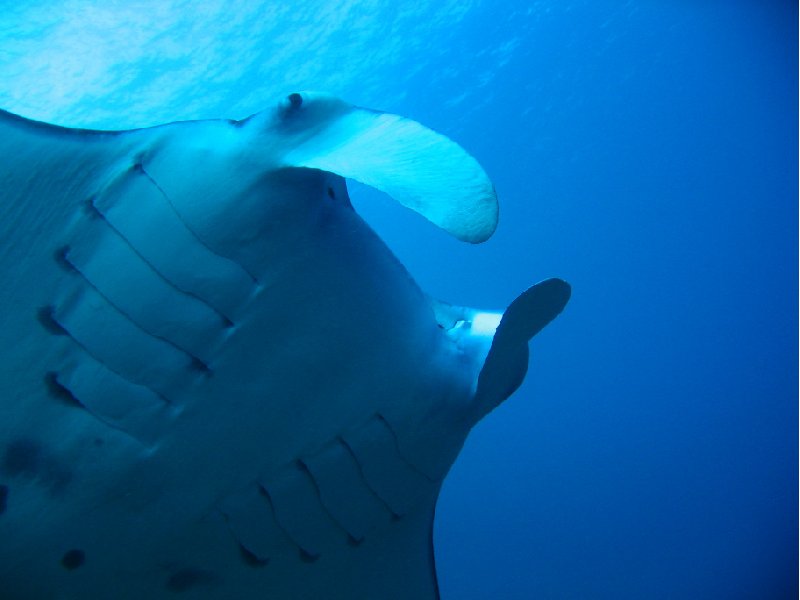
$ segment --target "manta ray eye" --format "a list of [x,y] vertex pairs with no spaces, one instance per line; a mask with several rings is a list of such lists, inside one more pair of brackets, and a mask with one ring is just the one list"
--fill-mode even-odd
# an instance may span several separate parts
[[298,93],[293,93],[286,97],[292,109],[298,109],[302,106],[303,100],[302,96]]

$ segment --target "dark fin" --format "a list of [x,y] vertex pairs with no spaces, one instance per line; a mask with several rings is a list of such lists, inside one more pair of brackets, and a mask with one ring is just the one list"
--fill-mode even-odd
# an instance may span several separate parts
[[543,281],[531,287],[514,300],[505,312],[494,336],[491,347],[479,376],[475,400],[476,409],[480,418],[496,407],[519,387],[524,379],[528,366],[528,341],[540,331],[562,311],[570,298],[571,288],[565,281],[556,278]]

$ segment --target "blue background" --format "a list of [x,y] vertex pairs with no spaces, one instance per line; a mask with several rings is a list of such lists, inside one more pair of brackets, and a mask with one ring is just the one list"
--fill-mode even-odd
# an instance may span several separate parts
[[369,2],[137,1],[124,2],[46,1],[17,3],[0,14],[0,108],[71,126],[123,128],[188,118],[245,117],[297,89],[327,90],[358,104],[408,115],[456,139],[480,160],[495,182],[501,201],[501,225],[491,241],[476,247],[460,244],[371,190],[353,185],[353,201],[429,293],[451,302],[489,308],[503,307],[532,282],[555,275],[573,284],[573,298],[565,313],[533,342],[530,374],[520,391],[476,427],[445,484],[437,511],[435,535],[442,598],[797,598],[798,465],[797,4],[787,1],[514,1]]

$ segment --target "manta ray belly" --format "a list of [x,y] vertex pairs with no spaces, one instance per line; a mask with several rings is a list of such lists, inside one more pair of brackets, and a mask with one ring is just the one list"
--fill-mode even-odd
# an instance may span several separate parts
[[353,106],[327,94],[293,93],[273,107],[242,121],[204,120],[118,133],[70,129],[31,121],[0,110],[0,363],[0,595],[5,600],[73,600],[89,598],[229,598],[435,600],[438,596],[432,544],[433,516],[440,485],[473,425],[517,389],[528,367],[528,340],[562,311],[570,296],[569,285],[554,278],[533,286],[485,324],[481,312],[426,297],[390,251],[351,208],[343,176],[373,186],[460,240],[478,244],[493,234],[499,213],[493,184],[475,159],[453,141],[409,119]]
[[[31,261],[47,287],[16,297],[21,319],[39,318],[38,327],[21,330],[19,342],[29,366],[4,372],[3,385],[24,399],[6,421],[3,478],[8,499],[0,524],[4,536],[25,536],[21,543],[0,548],[0,574],[23,597],[95,597],[113,588],[115,597],[142,597],[151,593],[246,594],[265,588],[294,598],[306,567],[313,563],[317,593],[339,578],[349,552],[369,552],[373,532],[387,532],[400,517],[429,528],[426,515],[412,516],[416,506],[434,501],[440,483],[425,476],[399,452],[395,429],[382,412],[400,422],[410,399],[436,401],[438,390],[455,388],[451,373],[436,361],[442,339],[427,302],[401,265],[350,208],[329,198],[328,187],[344,188],[334,175],[302,169],[245,191],[265,195],[247,214],[237,213],[234,220],[263,224],[259,235],[238,237],[205,230],[158,179],[159,166],[133,160],[84,193],[86,201],[63,212],[62,227],[50,226],[51,239],[34,249]],[[275,189],[287,196],[273,202]]]

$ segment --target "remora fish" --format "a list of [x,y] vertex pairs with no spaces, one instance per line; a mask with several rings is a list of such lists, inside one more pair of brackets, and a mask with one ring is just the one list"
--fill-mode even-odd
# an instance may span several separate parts
[[324,94],[291,94],[277,107],[241,121],[196,121],[122,132],[65,129],[0,112],[0,270],[5,281],[0,292],[0,597],[7,599],[248,598],[421,599],[438,597],[432,545],[432,520],[440,485],[472,426],[518,387],[528,367],[528,340],[560,312],[569,298],[569,285],[555,278],[531,287],[502,314],[451,306],[428,298],[384,244],[350,207],[344,178],[353,178],[383,191],[460,239],[475,243],[489,238],[498,223],[495,189],[477,162],[456,144],[408,119],[354,107]]

